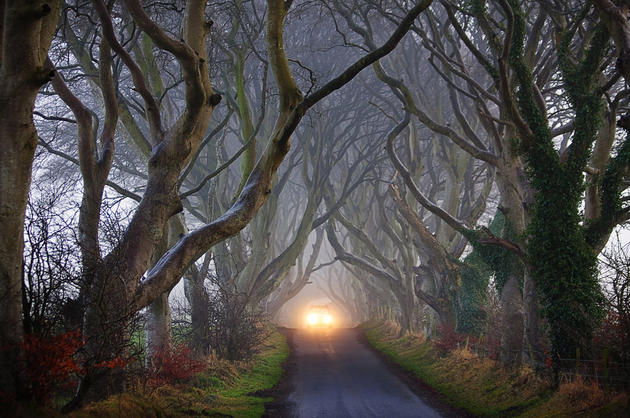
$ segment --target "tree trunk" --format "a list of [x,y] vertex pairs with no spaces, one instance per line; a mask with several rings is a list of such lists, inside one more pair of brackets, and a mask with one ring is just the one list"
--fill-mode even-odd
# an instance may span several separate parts
[[24,217],[31,177],[31,168],[38,139],[32,116],[35,99],[41,86],[54,77],[54,72],[44,66],[46,56],[59,14],[60,0],[51,0],[48,4],[38,1],[7,1],[2,2],[0,18],[3,22],[1,55],[0,60],[0,266],[0,373],[0,391],[10,398],[23,398],[28,395],[24,390],[24,372],[19,353],[23,335],[21,308],[22,298],[22,270]]
[[19,358],[19,347],[22,341],[22,319],[21,315],[22,291],[22,264],[24,215],[30,182],[30,168],[37,139],[36,133],[31,123],[30,129],[24,130],[19,121],[14,119],[15,100],[1,100],[5,103],[0,103],[0,140],[2,144],[2,152],[0,152],[0,208],[0,245],[0,339],[2,346],[0,350],[0,391],[11,397],[15,395],[22,397],[22,379]]
[[506,366],[511,367],[515,367],[519,365],[521,360],[521,354],[523,347],[523,310],[522,297],[520,287],[520,281],[518,277],[513,275],[507,281],[502,288],[500,297],[502,314],[501,317],[501,339],[500,360]]
[[523,285],[523,298],[524,320],[524,331],[523,358],[529,364],[535,367],[543,362],[542,349],[540,342],[539,327],[539,306],[537,296],[536,285],[527,269],[524,274]]
[[[501,338],[500,359],[503,364],[510,367],[520,364],[522,351],[528,348],[528,344],[537,345],[538,337],[538,320],[536,294],[536,286],[527,273],[527,268],[523,268],[524,272],[512,272],[501,290],[500,298],[501,306]],[[530,221],[530,209],[533,202],[533,192],[524,172],[521,161],[512,157],[511,164],[502,167],[497,174],[497,182],[501,195],[500,206],[506,218],[506,226],[501,234],[506,235],[508,225],[516,237],[503,236],[508,239],[515,239],[524,233]],[[523,283],[523,290],[521,293],[521,283]],[[523,246],[527,245],[523,242],[519,242]],[[528,339],[524,345],[524,337]]]
[[76,408],[85,402],[103,399],[114,394],[124,391],[126,384],[123,370],[120,366],[114,367],[107,367],[107,362],[125,362],[129,340],[129,326],[133,313],[130,309],[130,304],[127,287],[115,270],[103,269],[94,278],[88,297],[83,331],[85,363],[88,368],[85,376],[80,382],[77,393],[74,398],[64,409],[68,410]]
[[165,292],[152,302],[148,307],[145,327],[146,335],[146,350],[147,360],[153,359],[156,355],[170,347],[171,337],[171,313],[168,299],[170,292]]
[[414,314],[415,302],[415,297],[412,290],[408,292],[395,293],[398,300],[401,313],[400,322],[401,330],[400,328],[399,338],[415,331]]
[[[184,284],[187,297],[190,304],[191,310],[192,346],[197,352],[201,353],[207,349],[207,340],[209,332],[208,317],[209,297],[204,285],[204,277],[197,272],[190,275],[186,275]],[[207,253],[206,257],[210,257]]]
[[[162,294],[148,306],[147,313],[146,325],[145,323],[147,359],[150,360],[157,353],[158,353],[171,345],[171,325],[172,323],[171,312],[168,300],[172,287]],[[187,229],[183,215],[179,214],[170,218],[168,222],[168,232],[164,234],[162,239],[151,258],[150,267],[152,269],[166,251],[176,243],[180,236],[186,233]]]

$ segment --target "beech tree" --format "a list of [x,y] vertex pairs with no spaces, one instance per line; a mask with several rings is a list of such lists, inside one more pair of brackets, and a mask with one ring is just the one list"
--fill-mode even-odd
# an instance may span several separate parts
[[0,241],[0,338],[3,346],[0,352],[0,390],[7,396],[25,397],[19,350],[23,334],[22,325],[21,296],[24,217],[31,177],[31,168],[37,143],[37,135],[34,124],[32,110],[40,87],[55,77],[54,69],[46,66],[46,55],[56,28],[61,1],[2,1],[0,9],[2,40],[0,52],[0,147],[4,150],[0,154],[0,229],[2,233]]

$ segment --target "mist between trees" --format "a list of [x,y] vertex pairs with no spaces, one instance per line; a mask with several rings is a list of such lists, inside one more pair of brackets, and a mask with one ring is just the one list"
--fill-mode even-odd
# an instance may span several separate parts
[[[612,359],[627,371],[630,330],[627,247],[619,242],[597,262],[615,228],[622,231],[629,218],[627,187],[630,156],[627,79],[630,75],[628,9],[603,0],[590,2],[448,1],[232,1],[222,2],[60,1],[3,2],[0,123],[0,337],[0,390],[7,399],[32,397],[23,339],[51,337],[80,328],[80,349],[73,358],[81,365],[80,382],[68,409],[125,389],[128,358],[143,358],[146,365],[183,341],[200,355],[212,352],[230,358],[247,357],[263,336],[266,320],[300,325],[303,305],[325,298],[348,325],[383,316],[399,322],[401,334],[421,331],[429,337],[452,332],[496,342],[496,357],[508,368],[524,363],[561,373],[565,358]],[[173,319],[168,295],[179,282],[184,290]]]

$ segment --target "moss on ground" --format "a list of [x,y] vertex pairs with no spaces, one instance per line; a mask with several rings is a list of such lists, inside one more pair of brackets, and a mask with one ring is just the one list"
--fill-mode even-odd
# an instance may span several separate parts
[[416,376],[445,396],[448,402],[467,411],[476,416],[501,417],[513,416],[534,417],[565,417],[580,416],[597,417],[601,416],[616,417],[630,416],[628,412],[628,396],[624,393],[605,392],[595,384],[579,381],[562,383],[556,390],[548,381],[537,376],[532,370],[525,368],[509,371],[501,367],[494,361],[487,359],[481,359],[466,349],[455,350],[443,356],[428,342],[421,336],[411,334],[398,339],[395,327],[387,322],[367,322],[362,325],[369,343],[379,351],[406,370],[411,372]]

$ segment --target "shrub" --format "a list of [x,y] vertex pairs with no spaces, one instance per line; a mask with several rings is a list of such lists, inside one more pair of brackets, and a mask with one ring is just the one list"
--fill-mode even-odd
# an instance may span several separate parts
[[269,336],[269,331],[266,325],[266,318],[264,314],[259,308],[251,306],[250,301],[246,294],[240,292],[232,285],[221,283],[217,278],[211,278],[212,287],[209,291],[210,302],[208,306],[208,319],[209,327],[207,339],[208,352],[214,352],[220,357],[233,361],[250,360],[259,350],[263,341]]
[[461,346],[466,342],[467,338],[464,334],[460,334],[456,332],[454,326],[450,324],[440,324],[438,327],[438,333],[439,337],[433,340],[433,343],[435,347],[440,353],[445,354]]
[[161,386],[166,384],[175,383],[180,383],[191,379],[194,375],[203,371],[206,369],[206,362],[196,358],[191,348],[185,344],[177,344],[165,349],[157,350],[153,356],[147,370],[147,385],[153,387]]
[[76,377],[82,373],[79,363],[75,358],[77,353],[83,345],[79,329],[48,337],[43,337],[35,335],[26,335],[23,344],[23,352],[30,391],[36,403],[45,404],[49,402],[53,393],[57,390],[70,390],[75,386],[77,381]]

